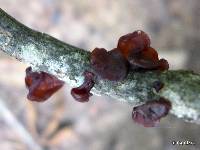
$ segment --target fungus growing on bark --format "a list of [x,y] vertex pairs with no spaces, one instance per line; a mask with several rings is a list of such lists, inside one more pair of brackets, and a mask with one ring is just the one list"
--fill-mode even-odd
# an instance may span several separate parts
[[128,70],[127,62],[121,54],[118,49],[114,49],[108,52],[103,48],[95,48],[91,53],[90,61],[92,68],[97,75],[103,79],[107,79],[113,81],[118,81],[122,80],[126,77]]
[[133,57],[129,57],[129,59],[130,69],[134,71],[141,70],[145,71],[146,69],[146,71],[151,70],[155,70],[164,71],[169,69],[169,65],[167,61],[168,60],[162,59],[161,59],[157,61],[150,61],[145,59],[141,57],[135,56],[131,56]]
[[140,30],[138,30],[131,33],[130,33],[121,37],[120,38],[118,42],[118,48],[122,54],[128,61],[130,65],[130,69],[135,70],[133,71],[140,70],[158,70],[163,71],[168,69],[169,68],[169,64],[168,63],[165,59],[161,59],[159,60],[157,51],[151,47],[150,46],[150,39],[148,35],[144,32]]
[[[150,47],[150,39],[148,35],[144,32],[140,30],[136,31],[123,36],[119,39],[117,47],[110,51],[103,48],[96,48],[91,52],[90,57],[91,72],[87,71],[84,72],[84,81],[82,85],[71,90],[71,94],[76,101],[83,102],[87,102],[92,95],[90,92],[93,87],[95,83],[96,77],[113,81],[120,81],[126,78],[129,71],[144,71],[155,70],[163,71],[168,69],[169,67],[167,60],[163,59],[159,59],[157,51],[154,48]],[[26,69],[26,74],[25,83],[29,90],[28,99],[35,101],[44,101],[47,99],[60,88],[65,83],[54,76],[44,72],[32,72],[31,66]],[[162,117],[166,116],[171,108],[171,103],[163,98],[161,98],[158,100],[148,101],[147,103],[133,108],[132,117],[134,121],[146,127],[153,127],[159,122]],[[159,81],[153,82],[153,88],[158,92],[163,88],[164,84]]]
[[50,97],[64,85],[64,82],[60,80],[54,76],[45,72],[32,72],[32,68],[30,67],[29,66],[26,70],[26,72],[25,83],[29,91],[27,98],[32,101],[42,102],[46,100]]
[[169,65],[168,61],[162,58],[162,59],[159,60],[159,65],[158,70],[163,71],[168,70],[169,69]]
[[83,74],[85,78],[84,79],[84,83],[80,86],[76,88],[74,88],[71,90],[71,94],[75,100],[81,102],[85,102],[89,101],[89,97],[93,95],[90,92],[90,91],[94,85],[95,84],[94,80],[95,76],[92,72],[86,71],[85,70],[84,74]]
[[137,53],[149,47],[150,47],[150,39],[148,35],[144,32],[140,30],[138,30],[131,33],[127,34],[119,38],[117,47],[121,52],[124,56],[126,58],[128,58],[128,56],[133,54],[136,53]]
[[91,52],[90,59],[90,63],[92,68],[97,75],[103,79],[107,79],[113,81],[119,81],[124,79],[128,73],[129,70],[135,71],[139,71],[141,70],[145,71],[152,70],[157,70],[161,71],[168,70],[169,66],[167,60],[163,59],[159,59],[157,51],[154,48],[150,47],[150,39],[148,35],[144,32],[140,30],[138,30],[131,33],[130,33],[119,38],[118,44],[116,48],[108,52],[103,48],[96,48]]
[[166,116],[171,108],[171,103],[167,100],[163,99],[165,98],[160,98],[159,100],[149,101],[148,102],[144,104],[133,108],[132,117],[132,118],[135,122],[144,126],[145,127],[152,127],[156,126],[159,122],[161,118]]

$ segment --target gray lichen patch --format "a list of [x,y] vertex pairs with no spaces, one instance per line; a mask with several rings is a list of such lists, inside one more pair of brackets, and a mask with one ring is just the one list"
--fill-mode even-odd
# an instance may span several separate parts
[[0,29],[0,44],[2,47],[2,49],[6,49],[4,48],[7,47],[9,44],[12,38],[12,34],[8,31],[5,31],[1,26]]
[[[39,52],[34,44],[29,44],[22,46],[21,47],[21,56],[19,57],[24,58],[24,61],[28,63],[33,65],[34,66],[38,66],[39,64],[43,64],[43,60],[44,60],[43,58],[45,57],[44,53],[41,53]],[[38,57],[39,56],[41,57]]]
[[134,106],[135,105],[141,104],[147,101],[157,99],[159,96],[154,93],[152,87],[152,83],[153,83],[155,79],[153,78],[149,79],[149,76],[147,76],[155,73],[148,72],[146,73],[130,73],[125,80],[124,80],[120,82],[115,82],[104,80],[99,81],[98,84],[95,85],[95,87],[94,91],[97,92],[99,93],[97,94],[105,94],[109,96],[117,99],[120,101],[129,103],[129,104]]
[[162,75],[162,79],[163,79],[165,83],[165,88],[161,91],[160,95],[168,99],[172,102],[172,108],[171,113],[175,115],[180,118],[183,118],[187,120],[197,120],[199,119],[200,109],[200,95],[199,93],[200,89],[199,87],[200,83],[200,79],[199,75],[192,73],[194,72],[184,71],[170,71]]
[[199,111],[193,108],[194,107],[190,107],[184,102],[181,98],[179,94],[171,90],[164,90],[163,94],[162,92],[163,97],[165,97],[166,99],[166,97],[170,100],[172,104],[172,108],[171,113],[175,115],[180,118],[184,118],[197,120],[199,116]]

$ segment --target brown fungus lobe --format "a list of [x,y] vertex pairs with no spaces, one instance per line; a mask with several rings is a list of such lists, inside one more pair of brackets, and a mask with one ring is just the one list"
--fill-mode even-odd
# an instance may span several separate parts
[[130,68],[130,69],[134,71],[137,70],[141,70],[145,71],[146,69],[146,71],[151,70],[155,70],[164,71],[169,69],[169,65],[167,61],[168,60],[162,59],[161,59],[158,61],[151,61],[141,58],[142,57],[138,58],[137,56],[132,56],[134,57],[131,57],[127,60],[129,60]]
[[156,126],[159,122],[161,118],[166,116],[171,108],[171,103],[167,100],[163,99],[165,98],[160,98],[159,100],[149,101],[148,102],[144,104],[133,108],[132,117],[133,120],[139,124],[143,125],[145,127],[152,127]]
[[168,62],[164,59],[161,59],[159,60],[157,51],[151,47],[150,46],[150,39],[148,35],[144,32],[140,30],[138,30],[136,31],[128,34],[121,37],[118,42],[118,48],[122,54],[128,61],[130,65],[130,69],[134,71],[139,70],[159,70],[161,71],[168,70],[169,66]]
[[159,60],[157,51],[151,47],[150,47],[146,49],[134,54],[128,56],[128,60],[130,64],[131,69],[134,70],[138,69],[149,70],[159,70],[161,71],[168,70],[169,66],[168,62],[164,59],[161,59]]
[[126,76],[128,71],[127,62],[121,54],[118,49],[114,49],[108,52],[105,49],[101,48],[96,48],[91,52],[90,61],[92,68],[97,75],[103,79],[105,79],[113,81],[118,81],[123,80]]
[[74,88],[71,90],[71,94],[75,100],[81,102],[85,102],[89,101],[89,97],[93,95],[90,92],[90,91],[94,85],[95,82],[94,81],[95,76],[92,72],[86,71],[85,71],[83,75],[84,75],[85,79],[84,77],[84,83],[80,86],[76,88]]
[[45,72],[32,72],[32,68],[30,67],[29,66],[26,70],[26,72],[25,83],[29,91],[27,98],[32,101],[42,102],[46,100],[50,97],[64,85],[64,82],[60,80],[54,76]]
[[138,30],[131,33],[127,34],[119,38],[117,47],[121,52],[125,58],[128,58],[128,56],[139,52],[150,47],[150,39],[148,35],[143,31],[139,30]]

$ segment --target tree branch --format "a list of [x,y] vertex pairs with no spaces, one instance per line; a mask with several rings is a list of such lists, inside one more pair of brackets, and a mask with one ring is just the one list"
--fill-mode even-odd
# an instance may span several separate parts
[[[90,52],[83,50],[60,41],[46,34],[35,31],[27,27],[20,23],[0,9],[0,47],[4,52],[17,59],[31,65],[34,70],[47,72],[56,76],[72,86],[79,86],[83,81],[82,73],[86,70],[90,70],[89,57]],[[142,73],[130,73],[126,79],[120,82],[114,82],[103,80],[98,81],[98,82],[92,90],[93,94],[102,95],[106,95],[111,97],[118,101],[122,101],[128,103],[133,106],[141,104],[147,101],[163,97],[171,101],[172,105],[172,109],[170,112],[180,118],[189,121],[200,123],[200,75],[194,73],[189,71],[178,70],[176,71],[166,71],[162,73],[159,73],[155,71]],[[157,93],[152,86],[155,81],[160,81],[164,83],[164,87],[161,91]]]

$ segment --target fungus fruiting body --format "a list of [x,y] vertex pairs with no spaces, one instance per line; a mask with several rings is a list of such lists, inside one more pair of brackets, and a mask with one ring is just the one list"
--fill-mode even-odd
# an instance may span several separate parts
[[144,32],[140,30],[138,30],[131,33],[127,34],[119,38],[117,47],[126,58],[128,58],[128,56],[139,52],[150,47],[150,39],[148,35]]
[[119,38],[118,44],[117,47],[110,51],[105,50],[107,49],[101,48],[96,48],[91,52],[90,59],[90,63],[92,68],[97,76],[103,78],[101,79],[105,79],[113,81],[119,81],[124,79],[127,75],[129,70],[136,71],[142,70],[144,71],[153,70],[157,70],[161,71],[168,70],[169,66],[168,62],[164,59],[159,59],[157,51],[154,48],[150,47],[151,42],[149,36],[144,32],[140,30],[137,30],[136,32],[130,33]]
[[113,81],[117,81],[122,80],[126,77],[128,70],[127,63],[126,61],[119,51],[120,50],[114,49],[110,51],[109,52],[102,48],[95,48],[91,53],[90,59],[91,65],[91,66],[96,74],[103,79],[105,79]]
[[76,88],[74,88],[71,90],[71,94],[75,100],[81,102],[85,102],[89,101],[89,97],[93,95],[90,92],[90,91],[94,85],[95,82],[94,81],[95,76],[92,72],[86,71],[84,73],[84,83],[80,86]]
[[166,116],[171,108],[171,103],[167,100],[163,99],[165,98],[161,98],[158,100],[148,101],[148,102],[144,104],[133,108],[132,117],[134,121],[144,126],[145,127],[153,127],[157,125],[162,117]]
[[63,86],[64,82],[60,80],[54,76],[49,74],[45,72],[32,72],[32,68],[30,67],[29,66],[26,70],[26,72],[25,83],[29,91],[27,98],[32,101],[34,101],[41,102],[46,100],[50,97]]
[[132,71],[139,70],[159,70],[161,71],[168,70],[169,66],[168,62],[164,59],[161,59],[159,60],[157,51],[154,48],[150,47],[150,43],[151,44],[149,36],[144,32],[140,30],[138,30],[131,33],[130,33],[119,38],[118,44],[118,48],[122,54],[128,61],[130,65],[130,69],[134,70]]

